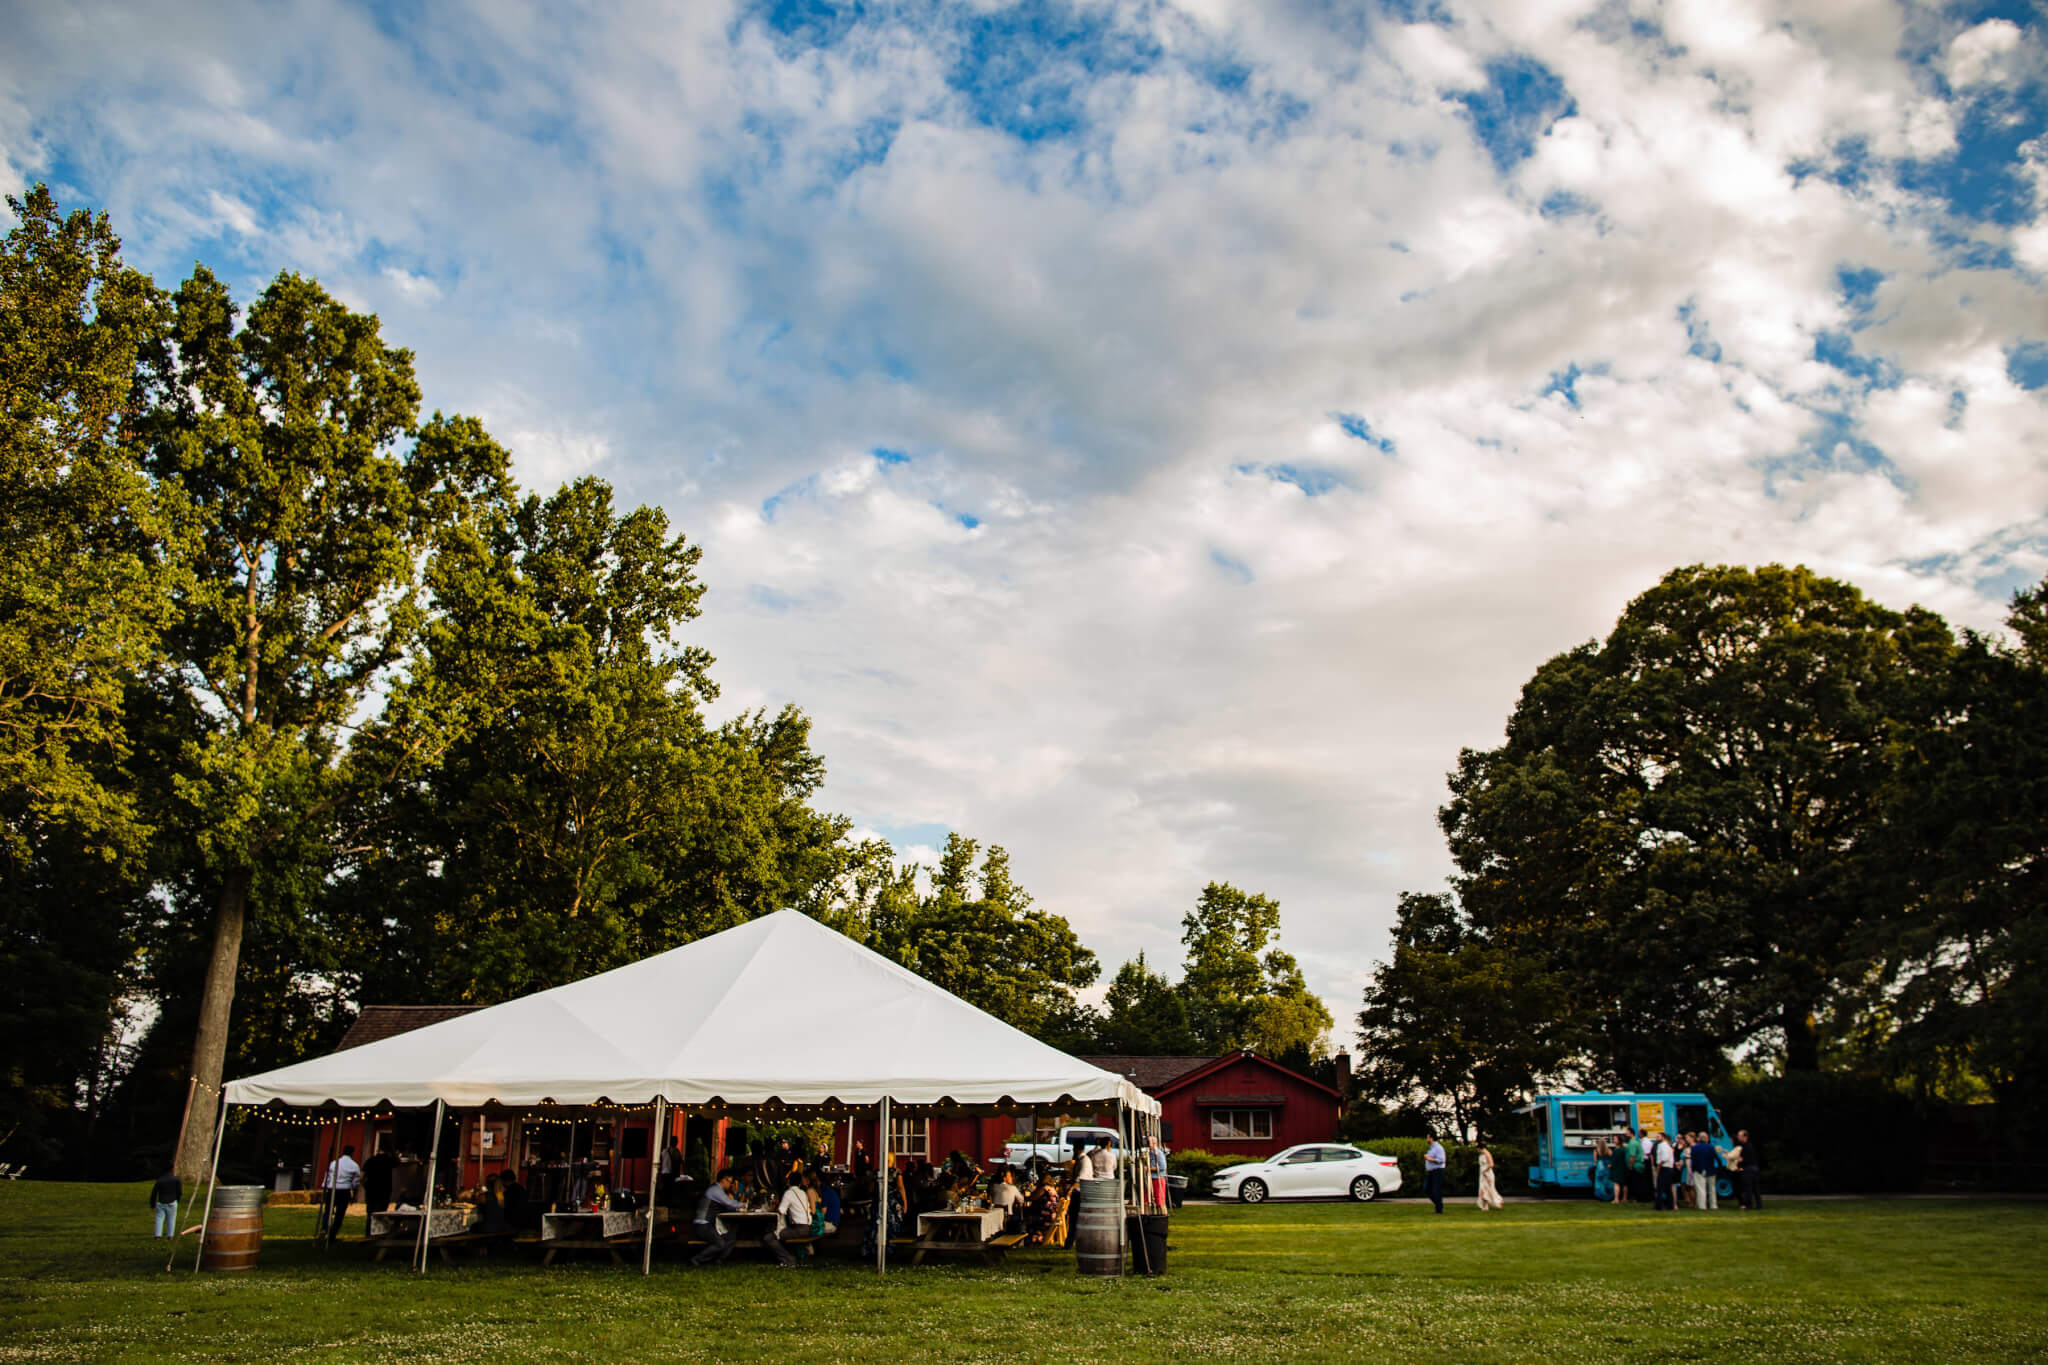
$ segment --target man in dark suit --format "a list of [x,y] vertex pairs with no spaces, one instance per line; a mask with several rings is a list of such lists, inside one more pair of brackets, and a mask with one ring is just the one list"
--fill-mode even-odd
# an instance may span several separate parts
[[1736,1152],[1739,1164],[1736,1179],[1740,1207],[1745,1210],[1761,1210],[1760,1186],[1760,1173],[1763,1161],[1759,1147],[1752,1139],[1748,1130],[1740,1130],[1737,1135]]

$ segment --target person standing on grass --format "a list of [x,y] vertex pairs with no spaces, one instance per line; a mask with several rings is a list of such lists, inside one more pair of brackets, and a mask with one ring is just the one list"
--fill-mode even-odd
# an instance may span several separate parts
[[398,1160],[386,1144],[387,1135],[379,1135],[379,1144],[376,1151],[366,1159],[362,1166],[366,1215],[382,1213],[390,1206]]
[[1716,1151],[1705,1132],[1696,1134],[1690,1157],[1693,1185],[1695,1210],[1718,1210],[1718,1197],[1716,1185],[1718,1160]]
[[1167,1155],[1155,1135],[1147,1135],[1147,1161],[1151,1181],[1152,1201],[1155,1208],[1162,1210],[1168,1207],[1167,1182],[1168,1167]]
[[1761,1209],[1759,1182],[1762,1159],[1760,1151],[1747,1130],[1740,1130],[1737,1135],[1736,1158],[1736,1177],[1740,1207],[1748,1212]]
[[1504,1201],[1498,1192],[1494,1160],[1490,1150],[1482,1146],[1477,1151],[1478,1169],[1478,1182],[1477,1205],[1479,1209],[1497,1211],[1504,1208]]
[[1432,1201],[1435,1213],[1442,1214],[1446,1159],[1445,1149],[1434,1133],[1426,1134],[1429,1142],[1424,1155],[1424,1187],[1426,1196]]
[[354,1158],[355,1146],[345,1145],[340,1156],[331,1161],[322,1181],[323,1205],[324,1212],[318,1235],[330,1243],[338,1237],[345,1214],[361,1184],[361,1170]]
[[1656,1137],[1652,1154],[1652,1162],[1655,1173],[1655,1208],[1667,1211],[1676,1211],[1676,1154],[1668,1135],[1660,1132]]
[[1646,1176],[1646,1169],[1649,1146],[1647,1128],[1632,1134],[1626,1146],[1626,1154],[1630,1199],[1639,1202],[1647,1199],[1649,1192]]
[[177,1236],[176,1222],[179,1203],[183,1196],[181,1181],[173,1169],[159,1177],[153,1185],[151,1198],[154,1214],[154,1237]]
[[677,1136],[671,1132],[660,1154],[657,1181],[656,1204],[663,1208],[672,1207],[674,1188],[682,1170],[683,1157]]

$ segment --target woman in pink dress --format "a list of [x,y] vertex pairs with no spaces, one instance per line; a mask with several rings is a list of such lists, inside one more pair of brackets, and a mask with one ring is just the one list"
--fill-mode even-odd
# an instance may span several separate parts
[[1477,1152],[1479,1174],[1477,1205],[1480,1210],[1499,1210],[1504,1208],[1504,1201],[1498,1192],[1493,1157],[1488,1149],[1481,1147]]

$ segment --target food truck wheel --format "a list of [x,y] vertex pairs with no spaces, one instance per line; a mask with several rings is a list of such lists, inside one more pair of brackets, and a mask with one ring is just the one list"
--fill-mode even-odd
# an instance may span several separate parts
[[1350,1185],[1350,1195],[1353,1200],[1359,1202],[1370,1202],[1378,1196],[1379,1187],[1376,1181],[1370,1177],[1360,1175]]
[[1241,1201],[1250,1204],[1256,1204],[1264,1202],[1267,1196],[1267,1187],[1263,1182],[1256,1179],[1247,1179],[1240,1185],[1239,1196]]

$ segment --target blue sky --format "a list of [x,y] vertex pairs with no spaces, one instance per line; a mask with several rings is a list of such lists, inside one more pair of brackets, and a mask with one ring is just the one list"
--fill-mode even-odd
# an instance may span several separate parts
[[2035,5],[1854,0],[1562,0],[1546,3],[769,3],[215,4],[190,13],[89,1],[17,8],[0,62],[0,179],[111,211],[133,261],[170,283],[203,258],[248,298],[281,268],[312,273],[416,351],[429,405],[482,416],[535,487],[596,471],[705,545],[706,643],[732,708],[796,701],[811,713],[831,774],[823,799],[915,854],[955,829],[1009,847],[1018,878],[1106,957],[1177,961],[1178,919],[1212,877],[1276,894],[1292,947],[1342,1019],[1383,946],[1397,891],[1435,889],[1448,869],[1434,815],[1459,747],[1495,743],[1519,685],[1546,657],[1605,630],[1625,602],[1676,563],[1797,561],[1981,627],[2048,564],[2048,49]]

